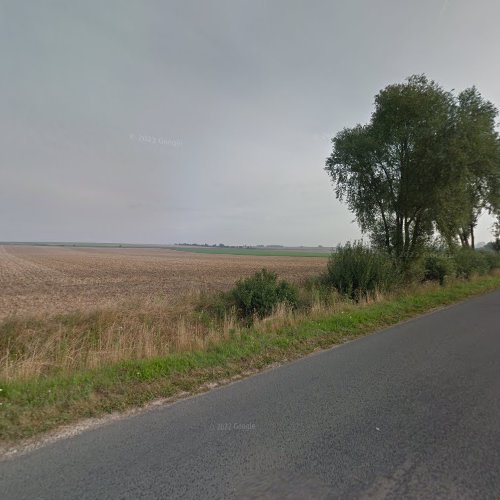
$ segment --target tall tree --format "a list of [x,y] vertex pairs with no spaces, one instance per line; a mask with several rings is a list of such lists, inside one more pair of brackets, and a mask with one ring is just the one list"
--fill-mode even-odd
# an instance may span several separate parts
[[375,97],[375,109],[368,124],[342,130],[332,140],[333,151],[327,160],[325,169],[332,179],[338,199],[346,201],[364,232],[369,233],[374,244],[385,247],[388,252],[406,263],[415,257],[438,228],[450,241],[460,236],[468,242],[479,212],[485,207],[492,209],[497,191],[498,177],[498,138],[494,130],[495,107],[483,100],[476,89],[468,89],[457,97],[423,75],[414,75],[401,84],[389,85]]
[[440,195],[453,176],[454,163],[451,159],[449,137],[453,135],[453,125],[449,118],[453,113],[453,96],[424,76],[411,76],[405,83],[391,85],[382,90],[375,98],[375,108],[369,124],[344,129],[332,139],[333,152],[326,162],[326,169],[334,184],[337,198],[346,201],[350,209],[354,212],[362,230],[369,233],[374,243],[385,247],[388,251],[404,261],[409,261],[432,235],[434,213],[439,202]]
[[463,247],[474,248],[474,229],[482,212],[486,210],[490,213],[496,213],[500,208],[500,141],[494,125],[498,112],[491,102],[484,100],[476,88],[472,87],[461,92],[456,99],[455,119],[456,123],[456,135],[454,141],[457,163],[459,167],[457,175],[442,198],[441,211],[437,215],[437,228],[450,244],[457,238]]

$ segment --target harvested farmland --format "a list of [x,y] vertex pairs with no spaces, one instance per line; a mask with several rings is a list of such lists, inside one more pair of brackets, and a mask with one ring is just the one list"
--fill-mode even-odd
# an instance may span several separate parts
[[297,282],[325,267],[325,258],[315,258],[225,255],[210,255],[182,252],[158,248],[95,248],[0,245],[0,320],[9,316],[63,313],[119,305],[127,302],[153,298],[161,298],[174,305],[187,294],[202,290],[225,290],[231,287],[235,281],[265,267],[278,273],[280,277]]
[[230,316],[222,325],[212,327],[192,316],[197,302],[205,292],[229,289],[238,280],[264,267],[293,282],[298,282],[324,268],[325,258],[239,256],[235,255],[205,255],[159,248],[106,248],[2,245],[0,249],[0,378],[14,379],[55,372],[97,367],[122,360],[151,358],[165,355],[171,352],[197,349],[226,337],[235,324]]

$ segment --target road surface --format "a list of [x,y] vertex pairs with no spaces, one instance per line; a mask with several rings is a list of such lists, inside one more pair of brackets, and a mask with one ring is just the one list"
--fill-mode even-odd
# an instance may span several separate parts
[[28,454],[0,463],[0,496],[5,499],[146,498],[490,498],[500,497],[500,290],[417,319],[192,398],[113,423],[46,446]]

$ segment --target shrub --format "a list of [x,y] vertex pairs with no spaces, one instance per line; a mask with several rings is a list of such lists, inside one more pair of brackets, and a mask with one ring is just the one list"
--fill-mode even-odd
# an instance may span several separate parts
[[402,270],[403,274],[403,279],[405,283],[420,283],[426,280],[426,270],[425,255],[419,255],[418,257],[408,262]]
[[298,293],[296,288],[289,283],[283,280],[278,282],[277,274],[263,269],[250,277],[237,282],[235,286],[226,296],[228,305],[235,308],[239,316],[245,319],[250,319],[254,316],[263,317],[270,314],[275,306],[281,303],[285,303],[294,309],[297,305],[298,299]]
[[424,280],[435,281],[439,281],[440,285],[443,285],[446,279],[450,277],[454,277],[456,273],[456,269],[455,264],[452,258],[443,253],[429,253],[424,258]]
[[492,266],[491,266],[485,253],[469,249],[461,249],[454,254],[453,256],[456,266],[457,272],[457,276],[462,277],[467,279],[476,274],[478,275],[485,274],[491,270]]
[[493,269],[498,268],[500,267],[500,255],[496,253],[489,251],[485,250],[487,251],[480,250],[479,253],[483,256],[487,263],[490,271]]
[[339,292],[347,295],[353,299],[358,300],[363,295],[376,290],[382,291],[390,289],[399,282],[399,274],[394,261],[390,256],[383,252],[369,248],[360,242],[348,243],[342,247],[338,247],[337,251],[331,255],[327,267],[327,271],[324,277],[326,283],[336,288]]

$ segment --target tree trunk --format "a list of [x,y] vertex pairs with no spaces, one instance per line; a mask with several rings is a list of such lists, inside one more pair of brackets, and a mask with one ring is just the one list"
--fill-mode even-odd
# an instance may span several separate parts
[[404,223],[404,240],[403,251],[404,259],[408,259],[409,255],[410,236],[409,233],[409,224],[410,224],[407,218],[405,216]]
[[462,231],[460,231],[459,234],[460,241],[463,248],[469,248],[468,236]]
[[396,220],[396,224],[395,245],[395,249],[396,255],[398,258],[402,257],[403,249],[403,222],[402,218],[398,215],[397,214]]
[[390,234],[389,229],[385,215],[385,210],[384,212],[381,202],[379,205],[384,226],[385,238],[385,243],[387,252],[390,254],[392,253],[392,249],[390,239]]

